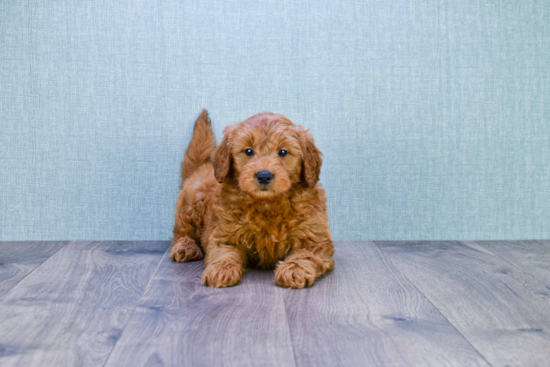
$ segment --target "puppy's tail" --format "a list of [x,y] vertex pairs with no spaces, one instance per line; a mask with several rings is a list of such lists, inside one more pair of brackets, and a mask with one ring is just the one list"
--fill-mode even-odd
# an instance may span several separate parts
[[184,157],[181,167],[182,180],[184,180],[192,175],[198,167],[209,162],[210,161],[210,157],[216,146],[216,141],[211,128],[211,122],[208,116],[207,110],[203,110],[195,123],[192,138],[186,151]]

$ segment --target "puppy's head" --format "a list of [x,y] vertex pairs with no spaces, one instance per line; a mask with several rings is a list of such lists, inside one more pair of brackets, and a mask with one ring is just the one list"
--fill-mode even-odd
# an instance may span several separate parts
[[322,162],[321,153],[317,148],[311,135],[302,127],[294,124],[284,116],[270,113],[261,113],[250,118],[245,121],[225,128],[223,139],[213,153],[212,160],[216,179],[221,183],[232,177],[241,190],[259,198],[272,198],[289,190],[295,184],[300,184],[304,187],[314,187],[318,181]]

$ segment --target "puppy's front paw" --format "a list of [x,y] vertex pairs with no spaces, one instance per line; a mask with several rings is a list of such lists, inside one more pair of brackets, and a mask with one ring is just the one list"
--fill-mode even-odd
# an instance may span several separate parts
[[172,245],[170,258],[178,262],[185,262],[197,260],[201,260],[204,256],[201,250],[194,240],[188,237],[180,238],[173,246]]
[[300,261],[285,261],[279,264],[279,265],[275,270],[275,279],[277,284],[282,287],[289,288],[302,288],[313,285],[316,277],[316,271],[313,263],[306,260],[302,260]]
[[233,262],[225,261],[221,261],[208,265],[205,269],[203,275],[203,285],[207,285],[214,288],[228,287],[236,284],[240,281],[242,274],[243,269],[241,265]]

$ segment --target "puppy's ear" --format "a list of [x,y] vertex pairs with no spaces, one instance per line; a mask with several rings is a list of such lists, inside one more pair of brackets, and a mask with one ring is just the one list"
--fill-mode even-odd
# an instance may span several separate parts
[[321,152],[315,145],[312,135],[306,130],[300,136],[300,141],[302,153],[302,178],[309,188],[313,188],[319,180],[320,172],[322,163]]
[[229,139],[229,130],[226,128],[224,131],[224,136],[221,142],[215,149],[212,155],[212,162],[214,170],[214,174],[218,182],[223,183],[225,180],[230,170],[231,166],[232,157],[230,152]]

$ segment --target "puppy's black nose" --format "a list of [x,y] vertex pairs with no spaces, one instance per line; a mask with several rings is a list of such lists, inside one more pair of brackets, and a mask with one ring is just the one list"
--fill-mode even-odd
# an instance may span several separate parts
[[258,181],[261,185],[266,185],[270,183],[271,182],[273,178],[273,174],[271,172],[267,171],[259,171],[256,176]]

